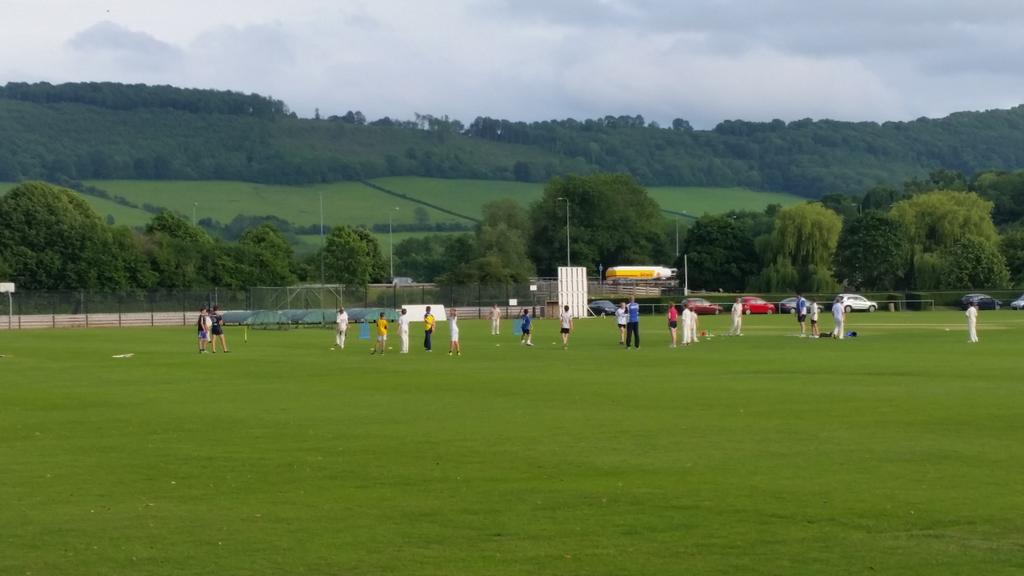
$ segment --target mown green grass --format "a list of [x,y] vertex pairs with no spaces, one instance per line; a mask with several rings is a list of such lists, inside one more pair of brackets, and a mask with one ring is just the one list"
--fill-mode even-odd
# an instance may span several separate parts
[[724,213],[733,210],[744,210],[761,211],[770,204],[780,204],[785,207],[808,201],[792,194],[756,191],[744,188],[673,187],[653,187],[648,189],[649,194],[662,208],[678,212],[684,212],[696,216]]
[[[415,221],[414,210],[419,204],[386,194],[357,182],[346,182],[309,186],[279,186],[240,182],[215,181],[97,181],[89,183],[113,194],[122,196],[139,205],[147,203],[172,209],[190,217],[195,203],[197,220],[208,217],[227,223],[240,214],[259,216],[274,215],[298,225],[311,225],[320,223],[320,195],[323,194],[324,220],[327,225],[358,225],[387,224],[390,215],[394,223],[411,223]],[[430,222],[444,222],[461,220],[427,207]],[[136,222],[124,222],[128,224],[144,224],[152,216],[139,209]]]
[[[415,324],[412,355],[369,356],[369,343],[352,338],[346,351],[330,351],[331,331],[250,332],[245,344],[239,328],[228,328],[232,355],[196,355],[190,328],[0,332],[0,462],[4,463],[0,494],[0,574],[870,574],[1019,574],[1024,568],[1024,427],[1024,394],[1017,366],[1024,314],[982,312],[979,345],[967,345],[960,312],[854,314],[849,326],[861,336],[841,342],[795,338],[792,317],[747,317],[745,337],[716,337],[684,350],[669,350],[661,318],[642,319],[643,348],[623,351],[609,319],[581,320],[568,352],[559,349],[554,322],[538,321],[535,348],[522,348],[512,334],[491,337],[482,322],[462,321],[463,358],[448,358],[443,323],[432,355],[421,351]],[[728,318],[705,318],[703,327],[721,332]]]
[[[239,182],[205,181],[94,181],[90,184],[126,198],[140,206],[145,203],[166,207],[190,216],[195,202],[198,218],[211,217],[226,224],[238,214],[255,215],[274,214],[299,225],[319,224],[319,193],[324,194],[325,222],[329,225],[368,225],[387,222],[389,209],[395,223],[414,223],[417,203],[383,193],[358,183],[350,182],[310,186],[278,186]],[[410,197],[474,218],[480,217],[483,204],[499,199],[512,199],[526,207],[541,197],[544,184],[496,181],[395,177],[374,180],[380,185]],[[647,191],[665,209],[701,216],[705,213],[720,213],[736,209],[761,210],[770,203],[792,205],[805,200],[790,194],[762,192],[741,188],[653,187]],[[143,225],[152,217],[144,210],[127,208],[102,199],[86,197],[102,216],[112,213],[119,224]],[[463,219],[430,208],[426,208],[430,222],[467,222]]]
[[544,184],[503,181],[444,179],[412,177],[377,178],[374,182],[389,189],[401,192],[415,198],[475,217],[479,217],[485,204],[496,200],[511,199],[525,207],[540,199],[544,189]]

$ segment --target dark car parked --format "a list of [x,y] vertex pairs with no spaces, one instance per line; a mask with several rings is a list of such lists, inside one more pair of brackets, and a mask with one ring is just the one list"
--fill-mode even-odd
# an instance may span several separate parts
[[984,310],[998,310],[1002,306],[1002,302],[986,294],[972,293],[961,297],[960,304],[961,309],[966,310],[972,302],[976,303],[978,308]]
[[[796,307],[797,297],[790,297],[779,302],[778,307],[779,312],[785,314],[796,314]],[[810,307],[812,303],[809,299],[807,305],[808,314],[811,311]],[[823,311],[823,308],[821,304],[817,304],[817,306],[819,313]]]
[[596,316],[614,315],[617,308],[617,306],[608,300],[598,300],[590,303],[589,306],[590,311]]

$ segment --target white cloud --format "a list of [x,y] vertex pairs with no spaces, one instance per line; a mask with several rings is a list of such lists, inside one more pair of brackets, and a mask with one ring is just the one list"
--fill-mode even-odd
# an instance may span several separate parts
[[704,128],[729,118],[790,120],[809,116],[859,120],[887,120],[1013,105],[1024,95],[1024,41],[1017,39],[1024,16],[1015,0],[816,1],[752,0],[474,0],[277,1],[187,0],[164,2],[117,0],[11,0],[0,25],[0,81],[50,81],[109,80],[232,89],[274,95],[307,116],[318,106],[325,115],[358,109],[370,116],[411,117],[414,112],[451,115],[467,121],[480,114],[525,120],[631,114],[665,122],[681,116]]

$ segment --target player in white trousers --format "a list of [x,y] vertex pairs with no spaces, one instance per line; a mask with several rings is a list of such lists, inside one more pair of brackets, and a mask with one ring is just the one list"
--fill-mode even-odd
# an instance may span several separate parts
[[977,328],[977,322],[978,310],[976,302],[971,302],[965,313],[967,319],[968,337],[968,343],[978,343]]
[[349,316],[343,307],[340,307],[337,314],[336,323],[336,346],[344,350],[349,320]]
[[400,353],[407,354],[409,349],[409,324],[410,320],[407,314],[407,309],[402,308],[398,319],[400,340],[401,346]]
[[692,329],[694,314],[689,306],[685,306],[681,314],[682,322],[682,346],[688,346],[692,341]]
[[742,336],[743,305],[741,299],[737,298],[731,309],[732,326],[729,334],[732,336]]
[[695,343],[699,342],[698,335],[698,324],[699,324],[697,312],[691,308],[691,323],[690,327],[691,333],[691,342]]
[[459,339],[458,314],[456,308],[452,308],[448,319],[449,323],[450,339],[450,346],[448,355],[452,356],[454,351],[456,356],[461,356],[461,347]]
[[846,311],[840,298],[837,296],[831,309],[834,323],[832,337],[836,339],[844,339],[845,333],[845,321]]
[[501,312],[497,304],[492,304],[492,307],[490,311],[491,327],[491,335],[500,335],[500,328]]

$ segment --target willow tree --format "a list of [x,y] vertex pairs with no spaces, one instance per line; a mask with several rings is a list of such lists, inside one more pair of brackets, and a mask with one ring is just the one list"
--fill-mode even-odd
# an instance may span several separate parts
[[827,292],[835,289],[836,283],[833,277],[832,262],[842,227],[842,217],[819,203],[806,203],[780,210],[776,216],[772,232],[758,241],[758,250],[764,260],[765,267],[760,274],[758,283],[762,289],[774,291],[795,290],[814,292]]
[[[917,195],[894,204],[890,215],[903,226],[905,242],[912,254],[911,266],[907,273],[913,287],[920,289],[930,289],[948,287],[951,279],[945,271],[953,269],[959,270],[969,267],[969,263],[955,264],[954,259],[977,253],[979,249],[974,241],[964,245],[961,241],[968,238],[984,244],[983,252],[988,256],[998,248],[999,236],[992,220],[993,203],[982,198],[974,193],[946,190],[941,190]],[[956,278],[976,278],[971,275],[957,273]],[[992,279],[1001,281],[1003,274],[996,274]]]

